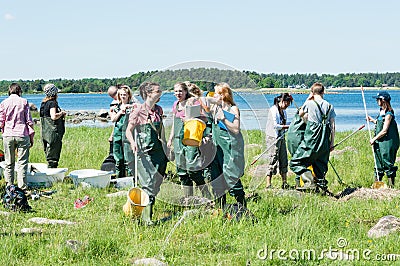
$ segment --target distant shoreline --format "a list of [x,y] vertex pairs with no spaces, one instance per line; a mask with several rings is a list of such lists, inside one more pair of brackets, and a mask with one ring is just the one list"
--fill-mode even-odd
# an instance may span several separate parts
[[[293,94],[306,94],[310,93],[310,89],[306,89],[284,88],[263,88],[256,90],[249,88],[251,89],[234,89],[235,92],[249,92],[253,93],[272,94],[287,92]],[[339,87],[335,88],[330,88],[326,89],[326,94],[335,94],[348,91],[361,91],[361,87]],[[400,89],[399,87],[364,87],[363,89],[367,91],[371,91],[382,90],[396,91]]]

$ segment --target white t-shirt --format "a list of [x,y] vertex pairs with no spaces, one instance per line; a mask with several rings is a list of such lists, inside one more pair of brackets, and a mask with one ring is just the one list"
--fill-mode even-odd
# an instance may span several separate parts
[[[283,120],[276,105],[274,105],[269,109],[267,122],[266,127],[266,135],[272,137],[278,138],[279,137],[284,133],[283,126]],[[286,110],[282,110],[284,117],[284,118],[287,122],[287,115]]]

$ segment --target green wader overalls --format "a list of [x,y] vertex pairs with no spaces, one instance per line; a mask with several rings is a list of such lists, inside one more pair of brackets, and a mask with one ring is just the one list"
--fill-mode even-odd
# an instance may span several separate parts
[[[119,120],[115,122],[113,133],[113,152],[114,158],[116,162],[115,168],[116,172],[116,177],[121,178],[127,176],[131,176],[134,174],[133,169],[134,160],[133,158],[133,154],[125,134],[129,117],[130,110],[127,110],[125,114],[120,116]],[[116,108],[117,113],[120,109],[120,103]]]
[[395,163],[397,151],[399,147],[399,135],[397,125],[394,114],[389,111],[383,115],[377,116],[377,122],[375,128],[375,137],[383,128],[386,114],[392,115],[392,119],[390,124],[386,135],[375,142],[373,146],[375,152],[374,153],[376,162],[379,181],[382,181],[382,178],[385,172],[389,182],[389,186],[393,187],[394,185],[396,174],[398,167],[394,165]]
[[145,208],[142,213],[142,220],[147,226],[152,224],[151,220],[156,196],[160,190],[160,187],[163,181],[167,165],[167,158],[164,152],[162,143],[160,139],[161,138],[162,122],[154,122],[154,123],[144,124],[136,127],[137,131],[138,163],[137,161],[139,183],[141,187],[149,196],[150,202]]
[[[306,124],[300,116],[298,112],[297,112],[289,126],[287,134],[287,146],[288,150],[292,157],[293,157],[298,147],[303,140],[306,127]],[[296,179],[295,180],[298,187],[300,183],[300,176],[296,175]]]
[[289,126],[287,133],[287,147],[292,157],[294,155],[298,147],[303,140],[306,127],[306,124],[302,119],[297,112]]
[[304,138],[298,147],[290,162],[290,168],[295,174],[299,176],[308,171],[307,167],[312,166],[315,176],[317,186],[323,190],[327,190],[327,181],[325,178],[328,168],[328,164],[330,152],[330,144],[331,128],[328,119],[331,108],[331,106],[329,106],[327,113],[323,114],[322,110],[318,103],[314,101],[317,105],[322,117],[322,123],[317,123],[308,121],[304,133]]
[[211,166],[211,174],[212,180],[211,184],[213,189],[214,196],[216,197],[221,208],[224,208],[226,203],[226,197],[225,193],[228,191],[231,196],[235,197],[236,200],[246,206],[245,193],[240,178],[244,173],[244,141],[241,133],[235,134],[230,133],[226,130],[220,128],[219,124],[213,124],[212,133],[213,131],[213,140],[216,146],[216,154]]
[[65,122],[64,117],[56,120],[52,120],[51,117],[40,117],[41,125],[41,134],[44,147],[44,150],[48,164],[48,168],[57,168],[60,157],[62,146],[62,139],[65,132]]
[[185,197],[193,196],[193,181],[199,188],[203,196],[209,198],[211,197],[203,175],[203,168],[202,161],[200,155],[199,147],[191,146],[187,146],[182,143],[184,131],[184,124],[181,118],[174,117],[174,137],[173,141],[175,157],[175,161],[177,168],[177,174],[179,175],[182,186],[183,184],[184,193]]

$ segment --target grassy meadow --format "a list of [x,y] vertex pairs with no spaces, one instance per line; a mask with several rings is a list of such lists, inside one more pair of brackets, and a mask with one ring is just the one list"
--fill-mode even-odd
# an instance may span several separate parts
[[[400,237],[399,233],[376,239],[368,239],[367,232],[382,216],[389,215],[400,217],[399,198],[387,200],[352,199],[344,202],[330,197],[307,193],[283,193],[280,189],[280,176],[275,176],[272,183],[276,189],[264,191],[265,182],[258,187],[252,186],[259,195],[258,200],[249,200],[248,207],[257,218],[256,223],[247,218],[238,222],[225,219],[223,215],[202,210],[187,217],[175,230],[166,244],[165,240],[186,208],[156,201],[154,218],[159,219],[172,214],[172,219],[152,227],[142,227],[137,220],[124,216],[122,209],[127,197],[107,198],[106,194],[116,192],[116,188],[96,189],[84,189],[66,181],[52,187],[57,190],[52,199],[42,198],[28,201],[35,212],[0,215],[0,257],[3,265],[130,265],[138,258],[164,258],[167,265],[376,265],[384,254],[400,254],[399,243]],[[108,139],[112,128],[67,127],[59,167],[67,167],[69,171],[88,168],[99,169],[109,150]],[[338,147],[337,155],[331,157],[331,161],[344,183],[352,187],[370,187],[373,182],[373,159],[367,131],[361,131]],[[242,179],[247,192],[256,179],[253,173],[256,166],[264,164],[262,159],[253,166],[249,166],[254,158],[264,150],[264,135],[259,131],[243,131],[246,143],[246,174]],[[337,259],[319,258],[322,252],[333,249],[344,251],[359,251],[359,259],[348,261]],[[45,162],[38,128],[36,128],[35,144],[31,151],[30,162]],[[62,219],[77,223],[73,225],[41,225],[26,221],[33,217],[43,217],[51,219]],[[347,187],[340,184],[331,167],[327,175],[330,190],[336,195]],[[86,196],[94,197],[94,201],[81,209],[74,209],[74,200]],[[42,228],[41,234],[21,234],[21,228]],[[315,251],[315,257],[311,260],[301,255],[309,251]],[[67,240],[76,240],[79,244],[73,249],[67,244]],[[337,133],[337,143],[351,132]],[[294,185],[294,174],[288,176],[289,184]],[[0,188],[4,189],[4,179],[0,179]],[[227,196],[229,202],[233,202],[233,197]],[[399,188],[399,180],[395,188]]]

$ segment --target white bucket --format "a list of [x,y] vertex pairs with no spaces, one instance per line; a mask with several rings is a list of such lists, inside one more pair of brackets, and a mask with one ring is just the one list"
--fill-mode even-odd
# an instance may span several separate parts
[[47,164],[41,163],[28,163],[27,180],[27,185],[30,187],[50,187],[56,182],[63,182],[65,175],[69,168],[47,168]]
[[[65,175],[69,168],[48,168],[47,164],[43,163],[29,163],[27,173],[26,182],[29,187],[50,187],[56,182],[63,182]],[[0,162],[1,172],[5,167],[5,162]],[[17,170],[15,167],[14,174],[16,175]]]
[[75,170],[69,173],[69,175],[73,181],[76,187],[80,184],[85,188],[89,187],[104,188],[108,186],[109,186],[111,179],[111,175],[114,173],[111,171],[105,171],[93,169],[84,169],[80,170]]

